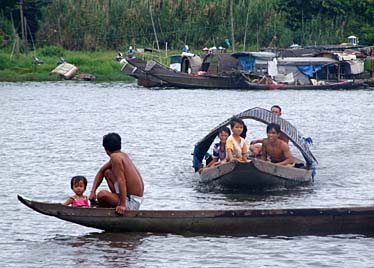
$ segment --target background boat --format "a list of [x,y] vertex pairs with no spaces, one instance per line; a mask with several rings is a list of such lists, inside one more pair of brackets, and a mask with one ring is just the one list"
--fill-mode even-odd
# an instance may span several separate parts
[[[200,66],[194,66],[195,70],[188,67],[187,62],[182,60],[182,69],[187,72],[180,72],[172,69],[153,60],[148,61],[146,65],[140,63],[135,59],[130,59],[129,63],[137,67],[146,73],[166,82],[172,86],[183,88],[192,88],[233,89],[248,88],[248,85],[244,81],[242,76],[238,70],[238,63],[235,58],[228,54],[219,54],[215,55],[206,55]],[[190,68],[191,73],[188,72]]]
[[[132,77],[136,79],[137,79],[137,83],[139,86],[148,87],[163,87],[167,86],[167,83],[148,74],[144,72],[139,68],[130,65],[126,59],[121,69],[121,70],[124,74]],[[141,59],[137,59],[137,64],[146,66],[146,61],[145,61]]]

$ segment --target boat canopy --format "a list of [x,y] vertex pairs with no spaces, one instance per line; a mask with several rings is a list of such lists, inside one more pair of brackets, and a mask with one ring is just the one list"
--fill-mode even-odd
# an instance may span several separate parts
[[240,52],[236,53],[233,53],[232,56],[236,58],[238,60],[239,64],[241,70],[246,71],[251,71],[254,69],[257,62],[265,62],[270,61],[276,57],[276,54],[272,52]]
[[220,53],[216,54],[210,54],[206,55],[204,59],[202,64],[201,71],[208,72],[206,73],[212,74],[229,73],[233,71],[238,69],[238,60],[231,55],[232,54],[223,53]]
[[293,49],[282,49],[278,50],[278,56],[281,57],[311,57],[315,56],[322,51],[320,49],[310,48],[295,48]]
[[337,65],[339,64],[339,61],[335,59],[327,57],[286,57],[282,58],[278,58],[277,61],[277,65],[286,68],[291,67],[289,66],[297,67],[298,71],[309,77],[313,77],[314,76],[316,72],[320,71],[324,66]]
[[201,167],[202,161],[208,150],[218,134],[218,132],[221,127],[229,125],[230,122],[233,117],[244,119],[252,119],[261,122],[265,124],[275,123],[280,125],[281,132],[286,135],[289,139],[299,150],[302,154],[308,166],[312,166],[314,163],[318,163],[316,159],[311,152],[309,148],[308,142],[308,138],[303,137],[303,135],[290,123],[286,120],[272,113],[268,110],[259,107],[255,107],[242,112],[226,120],[213,129],[212,131],[196,144],[194,149],[193,156],[193,166],[196,171]]
[[198,73],[201,69],[202,63],[202,59],[200,56],[196,55],[183,55],[181,59],[181,72],[189,73],[193,74]]
[[256,58],[252,56],[246,55],[240,55],[242,56],[238,56],[237,58],[239,62],[240,68],[244,71],[252,71],[254,68],[256,64]]

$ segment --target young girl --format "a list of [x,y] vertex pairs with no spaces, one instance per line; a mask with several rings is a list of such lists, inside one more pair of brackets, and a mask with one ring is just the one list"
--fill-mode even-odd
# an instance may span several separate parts
[[199,173],[201,173],[203,169],[222,164],[226,162],[226,141],[230,134],[231,133],[228,127],[224,126],[219,129],[218,133],[218,137],[220,141],[220,142],[215,144],[214,143],[212,160],[205,166],[207,167],[202,167],[199,169]]
[[236,160],[244,162],[248,161],[247,160],[248,147],[247,146],[244,139],[241,136],[242,133],[244,129],[244,122],[239,118],[233,118],[230,123],[230,125],[232,133],[229,137],[226,142],[227,158],[228,161]]
[[74,176],[71,180],[71,188],[75,194],[74,196],[68,198],[64,203],[64,205],[70,205],[74,207],[89,207],[89,203],[87,198],[88,197],[83,195],[84,191],[86,190],[87,184],[87,179],[83,176]]
[[227,138],[231,135],[230,131],[228,127],[223,127],[219,129],[218,137],[220,141],[219,143],[214,144],[213,151],[213,158],[211,162],[206,166],[209,167],[225,163],[226,159],[226,142]]

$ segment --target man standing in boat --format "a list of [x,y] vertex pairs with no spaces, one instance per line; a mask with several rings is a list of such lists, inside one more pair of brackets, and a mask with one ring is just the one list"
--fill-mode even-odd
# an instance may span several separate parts
[[[144,184],[141,176],[138,170],[127,154],[121,151],[121,137],[116,133],[109,133],[103,137],[103,146],[107,154],[111,159],[101,167],[95,177],[89,199],[92,200],[96,200],[96,196],[100,207],[115,207],[118,214],[123,215],[126,209],[135,210],[139,208],[144,191]],[[96,195],[96,191],[102,182],[104,177],[106,180],[110,191],[106,190],[102,190]]]

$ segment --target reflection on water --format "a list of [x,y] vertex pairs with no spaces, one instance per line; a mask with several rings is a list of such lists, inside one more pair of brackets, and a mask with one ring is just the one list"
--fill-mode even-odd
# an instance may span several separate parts
[[[203,209],[298,208],[374,205],[374,170],[369,167],[374,161],[374,119],[372,112],[373,90],[331,91],[246,91],[224,90],[150,90],[123,83],[79,83],[68,81],[56,83],[0,83],[0,131],[1,151],[0,155],[2,200],[0,223],[0,258],[4,267],[239,267],[247,266],[272,267],[372,267],[374,238],[356,236],[308,237],[215,237],[142,234],[118,234],[102,232],[36,213],[22,205],[16,199],[17,193],[34,200],[61,202],[71,195],[70,177],[77,174],[86,175],[90,189],[98,168],[108,159],[101,145],[103,135],[111,131],[119,132],[123,139],[123,147],[138,167],[145,181],[145,196],[142,209]],[[199,185],[199,176],[193,171],[191,154],[194,144],[219,123],[235,114],[255,106],[266,108],[278,103],[282,108],[283,117],[287,119],[307,136],[313,137],[314,145],[311,149],[319,162],[314,184],[308,187],[284,191],[279,190],[260,193],[238,193],[205,188]],[[248,140],[264,136],[264,126],[248,123]]]
[[224,193],[227,201],[234,202],[249,202],[254,203],[259,202],[263,203],[274,202],[279,202],[280,204],[287,199],[291,197],[296,199],[299,198],[303,198],[307,195],[313,194],[313,189],[299,189],[287,190],[280,190],[266,191],[254,193]]
[[[147,235],[148,234],[125,234],[117,233],[104,232],[100,233],[90,233],[86,235],[77,237],[71,236],[60,236],[58,235],[48,242],[53,243],[72,251],[73,255],[71,257],[73,260],[75,254],[77,264],[82,263],[92,263],[92,261],[98,261],[106,263],[112,263],[131,264],[132,260],[136,260],[138,256],[136,256],[137,254],[136,248],[142,244]],[[89,256],[86,256],[86,252],[94,252],[94,257],[93,255],[89,261]]]
[[83,236],[74,237],[72,236],[64,236],[58,235],[51,240],[73,247],[80,247],[84,246],[88,247],[93,246],[100,250],[102,246],[108,247],[116,249],[133,250],[134,248],[142,243],[142,239],[148,235],[141,234],[127,234],[107,232],[101,232],[99,233],[90,233]]

